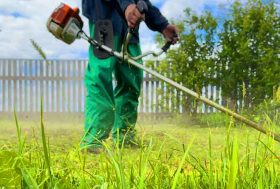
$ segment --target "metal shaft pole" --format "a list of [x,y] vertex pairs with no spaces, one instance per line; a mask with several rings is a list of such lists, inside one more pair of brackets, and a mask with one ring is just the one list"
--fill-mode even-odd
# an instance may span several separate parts
[[93,45],[103,49],[114,56],[118,58],[123,59],[129,63],[149,73],[154,76],[184,92],[209,105],[227,114],[253,128],[265,134],[270,136],[276,141],[280,142],[280,135],[276,133],[267,130],[262,126],[250,120],[245,117],[240,115],[233,111],[210,100],[205,97],[201,96],[197,93],[189,89],[170,79],[164,76],[153,70],[142,65],[131,59],[126,56],[123,56],[123,54],[112,50],[112,49],[108,47],[103,45],[99,45],[96,41],[81,34],[81,38],[85,39],[90,43]]

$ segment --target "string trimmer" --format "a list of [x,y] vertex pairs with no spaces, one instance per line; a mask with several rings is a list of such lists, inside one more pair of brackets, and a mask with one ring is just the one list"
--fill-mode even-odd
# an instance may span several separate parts
[[[129,29],[128,33],[121,52],[116,51],[106,45],[103,44],[104,40],[96,40],[90,37],[82,30],[83,24],[81,17],[79,15],[79,9],[77,8],[72,9],[71,7],[65,4],[61,3],[61,5],[55,9],[48,20],[47,25],[48,30],[57,38],[63,41],[68,44],[72,43],[77,39],[83,39],[87,41],[97,49],[101,50],[105,52],[110,56],[114,56],[132,65],[137,67],[158,78],[182,91],[211,106],[231,116],[237,120],[242,122],[251,127],[263,133],[272,137],[276,141],[280,142],[280,136],[277,134],[267,130],[262,126],[250,120],[245,117],[234,112],[225,107],[218,104],[183,86],[178,83],[143,65],[137,63],[137,59],[138,60],[148,55],[159,56],[168,50],[171,44],[172,43],[168,42],[163,46],[159,52],[153,52],[151,51],[143,54],[137,57],[131,57],[127,50],[127,46],[130,39],[132,35],[133,29]],[[137,7],[140,12],[143,13],[147,10],[147,6],[144,1],[138,1]],[[103,32],[102,28],[99,30],[101,37]],[[105,33],[106,28],[104,28]]]

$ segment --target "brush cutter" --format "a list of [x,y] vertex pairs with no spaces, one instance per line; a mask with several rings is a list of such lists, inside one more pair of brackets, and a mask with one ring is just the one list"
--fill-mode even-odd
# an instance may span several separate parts
[[[240,115],[229,109],[216,103],[185,87],[176,82],[145,66],[137,63],[137,59],[138,60],[149,55],[152,55],[156,57],[159,56],[168,50],[172,43],[168,42],[161,48],[160,52],[147,52],[137,57],[131,57],[128,52],[127,49],[128,44],[133,32],[133,29],[129,29],[128,33],[121,52],[116,51],[106,45],[102,44],[102,41],[98,41],[90,37],[82,30],[83,24],[81,17],[79,15],[79,8],[73,8],[65,4],[61,3],[59,7],[57,7],[51,15],[47,22],[47,27],[50,32],[58,39],[63,41],[68,44],[72,43],[77,39],[83,39],[87,41],[96,48],[101,50],[107,53],[108,55],[113,56],[141,69],[167,83],[180,90],[213,107],[231,116],[237,120],[242,122],[251,127],[263,133],[272,137],[276,141],[280,142],[280,135],[277,134],[265,129],[265,127],[254,122],[241,115]],[[146,12],[148,7],[144,1],[138,1],[137,6],[138,10],[142,13]]]

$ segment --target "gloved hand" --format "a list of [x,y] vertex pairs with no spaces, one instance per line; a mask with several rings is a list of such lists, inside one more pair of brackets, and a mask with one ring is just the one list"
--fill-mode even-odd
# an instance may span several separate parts
[[135,28],[139,23],[140,22],[145,19],[145,14],[141,14],[137,8],[136,4],[131,4],[129,5],[128,5],[125,11],[125,17],[127,21],[129,29],[130,28]]
[[174,25],[169,24],[162,32],[163,35],[167,41],[173,43],[171,44],[176,44],[174,43],[178,42],[179,38],[178,31],[177,27]]

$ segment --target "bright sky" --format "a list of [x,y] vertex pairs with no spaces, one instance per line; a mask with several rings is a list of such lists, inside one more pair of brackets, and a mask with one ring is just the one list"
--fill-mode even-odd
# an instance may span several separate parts
[[[46,23],[47,19],[51,13],[60,3],[62,1],[72,6],[77,6],[81,8],[81,0],[12,0],[0,0],[0,58],[40,58],[37,52],[31,47],[30,39],[35,40],[41,47],[46,54],[48,58],[62,59],[83,58],[87,58],[87,52],[88,44],[82,40],[76,40],[73,45],[68,45],[54,38],[46,29]],[[183,14],[183,10],[188,7],[190,8],[199,14],[206,9],[217,15],[224,7],[228,7],[229,1],[232,2],[232,0],[198,0],[194,1],[188,0],[151,0],[152,3],[157,6],[168,19],[180,19]],[[155,33],[148,30],[146,26],[143,23],[140,28],[141,42],[143,52],[155,49],[156,47],[154,40]],[[85,23],[84,31],[88,30],[87,22],[86,18],[82,17]]]

